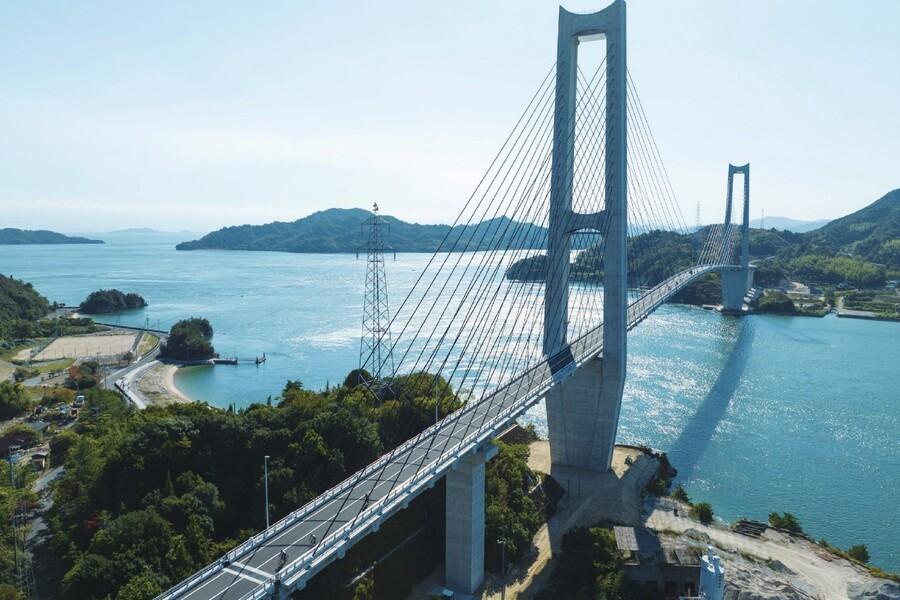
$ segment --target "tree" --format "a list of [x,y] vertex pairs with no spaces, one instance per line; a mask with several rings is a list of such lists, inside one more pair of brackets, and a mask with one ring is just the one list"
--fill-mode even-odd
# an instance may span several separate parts
[[215,357],[215,351],[211,341],[213,334],[213,330],[208,320],[201,318],[191,318],[179,321],[172,326],[168,339],[161,347],[160,352],[161,356],[178,360],[202,360]]
[[135,293],[124,293],[116,289],[100,290],[91,293],[79,306],[79,310],[84,313],[95,314],[114,312],[129,309],[146,307],[147,304],[143,297]]
[[165,591],[159,581],[159,577],[148,571],[145,572],[133,577],[121,588],[116,596],[116,600],[150,600]]
[[486,466],[485,487],[487,501],[485,523],[486,530],[485,545],[485,560],[487,568],[499,573],[501,566],[501,547],[497,540],[501,538],[506,541],[505,549],[507,560],[517,560],[530,548],[532,539],[543,521],[542,511],[527,494],[536,481],[536,476],[527,466],[529,448],[525,445],[510,445],[495,441],[499,454]]
[[770,291],[765,293],[758,303],[758,311],[772,313],[795,313],[797,310],[793,302],[785,293],[778,291]]
[[688,495],[685,489],[679,484],[671,493],[671,497],[676,500],[685,504],[690,504],[690,500]]
[[779,515],[776,511],[769,514],[768,521],[771,526],[789,531],[795,533],[802,533],[802,528],[797,518],[792,514],[786,511],[783,515]]
[[712,523],[714,514],[711,504],[707,502],[701,502],[692,506],[690,512],[690,516],[697,519],[704,524]]
[[847,554],[854,559],[860,562],[864,563],[868,563],[870,559],[870,556],[866,545],[862,544],[858,544],[850,547],[847,551]]
[[0,419],[6,419],[17,416],[29,409],[31,403],[26,392],[24,387],[19,383],[15,383],[6,381],[0,382]]
[[0,600],[26,600],[26,596],[22,591],[18,589],[13,586],[5,584],[0,584]]
[[554,600],[558,598],[617,600],[652,600],[663,597],[646,588],[640,588],[626,577],[623,571],[620,557],[612,530],[604,527],[579,527],[566,534],[563,538],[561,546],[561,558],[545,589],[536,596],[536,600]]

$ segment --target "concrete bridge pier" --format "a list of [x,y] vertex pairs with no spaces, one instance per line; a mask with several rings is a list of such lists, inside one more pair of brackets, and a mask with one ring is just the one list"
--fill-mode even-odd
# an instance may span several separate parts
[[545,399],[547,411],[548,435],[550,441],[551,461],[553,465],[573,467],[598,472],[606,472],[609,467],[615,442],[621,394],[621,388],[616,385],[618,377],[604,377],[603,358],[596,358],[579,367],[577,371],[565,381],[551,389]]
[[730,314],[742,314],[744,301],[748,291],[753,286],[753,267],[737,268],[731,270],[724,270],[720,272],[722,295],[722,312]]
[[485,508],[485,463],[496,455],[497,449],[493,446],[487,446],[460,459],[446,475],[446,500],[445,585],[452,590],[465,594],[473,594],[484,582]]

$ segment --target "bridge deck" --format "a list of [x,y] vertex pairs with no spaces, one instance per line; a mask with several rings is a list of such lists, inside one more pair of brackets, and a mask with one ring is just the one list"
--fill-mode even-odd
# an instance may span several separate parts
[[[277,574],[285,588],[302,587],[306,581],[382,521],[440,478],[463,455],[485,443],[545,395],[548,389],[568,376],[582,363],[602,353],[602,324],[571,343],[567,349],[537,364],[477,403],[468,405],[382,457],[364,469],[228,553],[224,559],[212,564],[159,597],[163,599],[195,600],[261,598],[273,592]],[[695,279],[722,266],[704,266],[690,269],[670,278],[653,288],[629,306],[628,328],[634,327],[677,291]],[[287,564],[279,571],[281,550],[288,552]],[[311,536],[315,536],[318,547],[314,547]]]

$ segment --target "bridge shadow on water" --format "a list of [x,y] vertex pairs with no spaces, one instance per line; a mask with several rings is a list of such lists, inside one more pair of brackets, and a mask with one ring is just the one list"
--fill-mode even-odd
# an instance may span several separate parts
[[728,339],[722,341],[725,360],[715,381],[677,439],[670,448],[668,455],[672,464],[678,471],[678,479],[682,481],[691,477],[704,453],[718,425],[725,415],[743,375],[751,349],[754,335],[754,319],[745,317],[723,320],[726,327],[733,330],[732,336],[727,331],[725,335]]

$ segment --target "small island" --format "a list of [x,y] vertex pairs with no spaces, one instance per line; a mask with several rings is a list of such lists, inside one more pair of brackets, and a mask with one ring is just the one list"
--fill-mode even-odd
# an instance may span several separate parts
[[0,230],[0,244],[9,245],[61,244],[103,244],[103,240],[97,240],[74,236],[69,236],[55,232],[44,230],[25,230],[13,228],[4,228]]
[[108,290],[99,290],[91,293],[79,306],[79,311],[90,314],[97,314],[110,313],[124,310],[147,307],[147,303],[143,297],[135,293],[125,293],[117,289],[110,289]]
[[160,357],[180,361],[202,361],[216,357],[215,350],[211,342],[213,335],[213,329],[208,320],[204,318],[195,317],[179,321],[172,326],[168,339],[160,348]]

